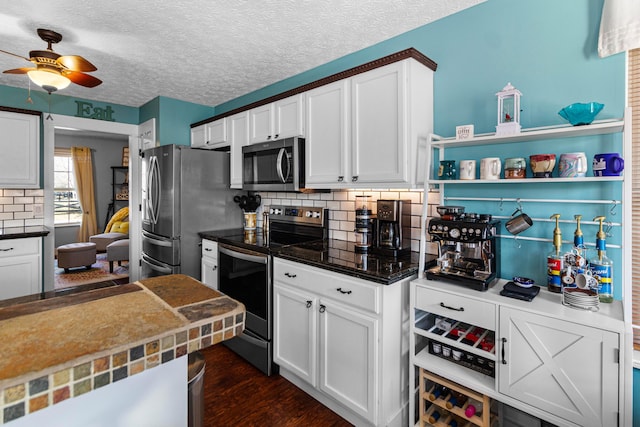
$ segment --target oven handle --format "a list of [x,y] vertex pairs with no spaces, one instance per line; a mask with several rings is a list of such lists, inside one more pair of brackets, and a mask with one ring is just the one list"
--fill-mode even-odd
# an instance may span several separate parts
[[241,252],[234,251],[221,246],[219,248],[219,252],[234,258],[256,263],[267,264],[268,262],[268,256],[264,255],[252,255]]
[[250,331],[246,329],[245,328],[241,334],[237,336],[237,338],[248,342],[252,344],[253,345],[263,348],[267,348],[267,342],[263,339],[258,338],[258,336]]

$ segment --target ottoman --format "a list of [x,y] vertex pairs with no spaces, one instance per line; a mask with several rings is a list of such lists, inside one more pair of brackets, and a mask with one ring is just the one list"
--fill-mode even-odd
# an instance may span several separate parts
[[89,242],[82,242],[78,243],[73,243],[60,246],[57,249],[58,267],[63,268],[67,274],[69,270],[71,268],[86,266],[87,270],[91,268],[92,264],[96,262],[96,244]]
[[129,239],[123,239],[121,240],[117,240],[110,244],[106,247],[107,255],[107,261],[109,261],[109,265],[110,273],[113,273],[113,262],[117,261],[119,266],[121,265],[121,261],[129,259]]

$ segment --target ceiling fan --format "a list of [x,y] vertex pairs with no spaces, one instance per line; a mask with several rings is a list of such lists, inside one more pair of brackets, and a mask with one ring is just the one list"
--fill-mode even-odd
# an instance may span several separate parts
[[21,58],[33,63],[36,67],[28,67],[6,70],[2,73],[13,74],[27,74],[31,80],[49,93],[66,88],[72,82],[79,85],[90,88],[100,85],[102,81],[93,76],[85,73],[98,70],[93,64],[81,56],[75,55],[66,55],[62,56],[53,51],[52,44],[62,41],[62,35],[54,31],[46,29],[37,29],[38,36],[48,44],[47,50],[34,50],[29,52],[29,58],[9,52],[0,49],[4,53]]

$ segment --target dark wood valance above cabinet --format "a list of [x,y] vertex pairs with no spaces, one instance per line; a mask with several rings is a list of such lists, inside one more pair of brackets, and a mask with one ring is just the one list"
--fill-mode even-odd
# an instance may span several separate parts
[[204,124],[267,104],[298,94],[344,79],[387,65],[410,58],[414,59],[433,71],[437,70],[437,63],[432,60],[414,48],[409,48],[404,50],[391,54],[346,70],[289,90],[235,109],[217,115],[192,124],[191,128],[197,127]]

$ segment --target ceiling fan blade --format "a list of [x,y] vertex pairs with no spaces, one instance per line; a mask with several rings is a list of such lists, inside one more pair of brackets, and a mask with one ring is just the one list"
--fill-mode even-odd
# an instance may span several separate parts
[[92,76],[81,72],[65,70],[61,73],[74,83],[82,86],[92,88],[101,85],[102,81]]
[[75,55],[66,55],[64,56],[60,56],[57,60],[57,62],[65,67],[69,70],[74,71],[87,72],[96,71],[97,69],[93,64],[81,56]]
[[31,62],[31,60],[30,59],[23,56],[19,55],[3,50],[0,49],[0,52],[13,56],[24,59],[25,60]]
[[25,68],[12,69],[3,71],[3,73],[10,74],[26,74],[28,71],[35,70],[37,69],[32,67],[30,68],[28,68],[24,67]]

